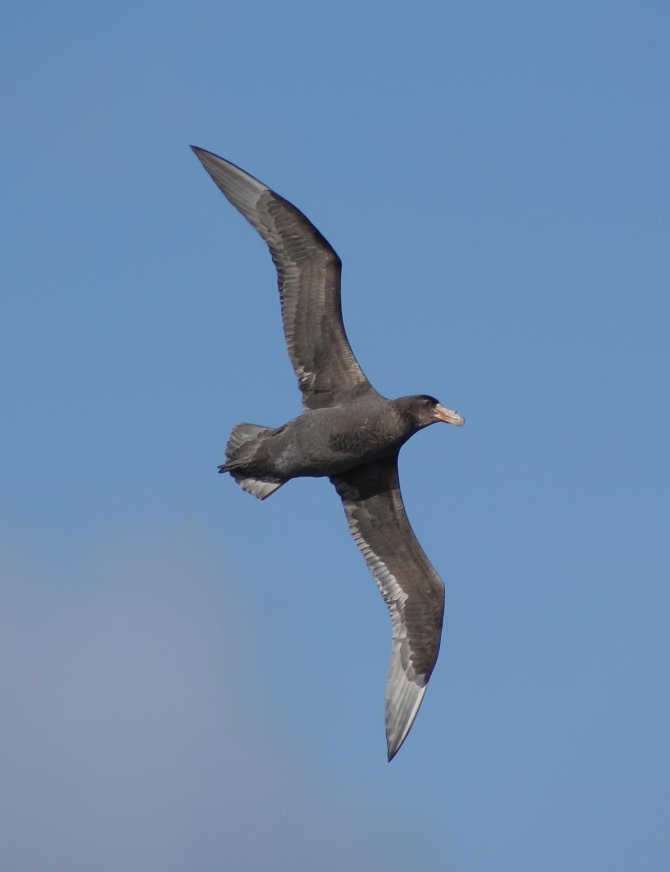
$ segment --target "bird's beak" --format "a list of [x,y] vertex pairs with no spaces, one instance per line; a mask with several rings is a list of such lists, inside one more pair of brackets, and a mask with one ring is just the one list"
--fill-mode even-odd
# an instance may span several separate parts
[[454,425],[461,426],[464,424],[464,418],[460,414],[453,410],[445,407],[439,404],[435,407],[434,414],[437,420]]

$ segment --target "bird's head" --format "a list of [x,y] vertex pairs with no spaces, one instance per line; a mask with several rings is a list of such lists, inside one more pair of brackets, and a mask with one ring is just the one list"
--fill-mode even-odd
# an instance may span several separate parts
[[417,430],[438,422],[442,422],[460,426],[464,424],[464,418],[457,412],[442,405],[436,398],[429,395],[416,395],[400,398],[396,403],[401,413],[411,420]]

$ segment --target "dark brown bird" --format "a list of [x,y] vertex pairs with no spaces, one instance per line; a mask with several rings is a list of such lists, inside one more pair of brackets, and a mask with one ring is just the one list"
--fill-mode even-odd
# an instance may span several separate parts
[[444,585],[415,537],[406,515],[399,486],[397,459],[400,448],[416,431],[439,421],[462,426],[463,417],[426,394],[389,400],[381,396],[365,377],[349,345],[342,320],[340,296],[341,260],[325,238],[296,207],[235,165],[203,149],[191,147],[220,190],[260,234],[268,246],[277,271],[285,340],[303,398],[303,413],[279,428],[243,423],[233,429],[226,448],[226,461],[218,470],[229,473],[243,489],[264,500],[291,478],[302,476],[328,476],[342,500],[350,530],[371,571],[390,612],[392,627],[392,649],[386,688],[386,734],[389,761],[397,753],[413,724],[438,655],[444,611]]

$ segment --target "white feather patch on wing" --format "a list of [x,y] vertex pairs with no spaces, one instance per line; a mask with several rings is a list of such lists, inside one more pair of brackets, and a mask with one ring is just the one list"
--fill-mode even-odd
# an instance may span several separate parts
[[385,563],[375,554],[361,532],[351,505],[345,502],[345,511],[352,536],[364,557],[390,612],[392,627],[392,650],[387,677],[385,699],[385,720],[388,756],[389,761],[394,757],[407,736],[417,714],[427,686],[422,677],[417,675],[411,663],[410,648],[403,613],[403,608],[407,595]]

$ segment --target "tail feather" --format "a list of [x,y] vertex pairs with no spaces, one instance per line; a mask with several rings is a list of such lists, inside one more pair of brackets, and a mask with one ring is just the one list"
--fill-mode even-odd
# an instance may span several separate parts
[[247,473],[244,468],[253,461],[256,452],[265,434],[269,433],[273,429],[264,426],[246,423],[240,423],[233,428],[226,447],[226,462],[218,468],[220,473],[229,472],[238,484],[247,492],[262,500],[268,497],[284,484],[284,480],[264,479],[253,473]]
[[276,481],[259,479],[235,471],[231,471],[232,476],[242,489],[263,501],[285,483],[282,481]]
[[260,434],[264,434],[270,432],[272,428],[254,424],[244,423],[240,423],[232,429],[226,448],[226,462],[250,459],[258,446],[258,438]]

